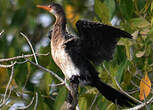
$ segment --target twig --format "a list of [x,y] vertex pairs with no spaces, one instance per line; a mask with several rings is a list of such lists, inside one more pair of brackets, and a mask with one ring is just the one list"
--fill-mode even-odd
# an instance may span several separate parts
[[[6,102],[6,96],[9,88],[12,81],[13,76],[14,72],[14,65],[12,65],[11,75],[7,85],[6,88],[3,98],[3,100],[1,104],[0,105],[0,109]],[[13,63],[12,62],[12,64],[13,64]],[[8,99],[8,98],[7,97],[7,99]]]
[[130,81],[132,85],[133,84],[138,90],[140,90],[139,86],[137,86],[132,80]]
[[16,62],[16,64],[23,64],[27,62],[27,60],[20,62]]
[[65,85],[70,92],[71,90],[71,89],[68,83],[67,82],[66,77],[64,80]]
[[120,86],[116,79],[114,78],[115,81],[119,89],[125,94],[132,99],[139,103],[143,103],[142,102],[133,97],[123,90]]
[[4,31],[3,29],[0,33],[0,37]]
[[36,91],[36,100],[34,108],[34,110],[37,110],[38,100],[38,93]]
[[[11,95],[13,89],[12,86],[9,90],[9,92],[7,98],[6,97],[5,102],[4,101],[3,103],[4,99],[1,99],[0,104],[1,102],[0,107],[1,108],[4,104],[6,104],[6,103],[9,99]],[[1,110],[2,109],[0,109],[0,110]]]
[[110,76],[111,76],[110,72],[109,72],[103,62],[103,66],[105,70],[108,74]]
[[127,92],[129,93],[127,94],[133,94],[139,92],[139,90],[132,90]]
[[[27,55],[22,56],[24,55],[20,56],[19,56],[8,58],[0,59],[0,62],[4,62],[11,61],[19,59],[26,58],[34,56],[34,55],[35,54],[31,54]],[[36,53],[35,55],[38,56],[48,56],[49,54],[50,53],[42,54]]]
[[44,71],[48,72],[53,76],[59,80],[61,82],[65,84],[66,88],[70,91],[71,90],[69,85],[67,84],[66,79],[64,80],[57,75],[57,74],[50,70],[40,65],[33,62],[28,59],[26,59],[26,60],[35,66],[39,68]]
[[21,110],[29,108],[32,104],[34,101],[35,97],[32,97],[32,99],[28,105],[21,107],[13,107],[17,109],[23,109]]
[[64,82],[57,84],[52,84],[48,86],[55,87],[62,86],[66,83]]
[[51,99],[51,100],[55,101],[56,99],[50,96],[41,95],[42,97]]
[[64,80],[57,75],[57,74],[50,70],[40,65],[33,62],[28,59],[27,58],[28,63],[29,61],[30,63],[44,71],[49,72],[52,76],[56,77],[59,81],[64,82]]
[[92,110],[92,108],[97,99],[98,95],[99,96],[99,92],[98,94],[97,93],[91,105],[89,110]]
[[27,41],[31,49],[34,56],[34,58],[37,65],[38,63],[38,61],[35,54],[34,50],[30,41],[26,35],[21,32],[20,33]]
[[148,106],[146,102],[146,96],[143,88],[144,97],[144,101],[146,109],[149,110]]
[[145,103],[140,104],[136,106],[129,109],[123,109],[126,110],[139,110],[143,108],[147,105],[151,103],[153,103],[153,97],[151,98]]
[[0,67],[5,68],[9,68],[15,65],[16,64],[16,60],[15,62],[9,65],[6,65],[0,64]]
[[6,99],[6,103],[8,101],[11,95],[13,88],[12,86],[9,91],[8,97]]

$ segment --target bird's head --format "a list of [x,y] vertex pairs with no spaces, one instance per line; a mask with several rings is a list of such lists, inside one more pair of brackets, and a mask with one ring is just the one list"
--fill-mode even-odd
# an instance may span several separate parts
[[41,8],[48,11],[53,14],[53,15],[57,17],[58,16],[62,14],[64,14],[64,10],[61,5],[53,2],[51,4],[46,6],[47,5],[37,5],[38,8]]

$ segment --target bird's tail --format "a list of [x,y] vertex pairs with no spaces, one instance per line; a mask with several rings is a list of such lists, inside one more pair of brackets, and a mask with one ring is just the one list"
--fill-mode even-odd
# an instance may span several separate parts
[[119,91],[106,84],[100,80],[98,80],[92,85],[95,86],[104,97],[111,101],[115,104],[117,104],[121,106],[133,107],[132,106],[132,105],[136,105],[137,103],[131,99],[126,95]]

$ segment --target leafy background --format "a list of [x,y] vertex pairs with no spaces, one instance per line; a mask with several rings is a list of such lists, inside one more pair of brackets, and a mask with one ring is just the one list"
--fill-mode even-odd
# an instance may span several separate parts
[[[119,42],[115,52],[113,60],[104,63],[97,67],[96,67],[100,74],[99,75],[103,81],[107,83],[117,89],[119,89],[116,84],[115,79],[117,80],[123,89],[136,98],[139,99],[139,88],[140,79],[147,73],[152,83],[153,81],[153,0],[56,0],[56,2],[60,3],[64,8],[66,12],[68,24],[68,28],[73,34],[77,33],[75,22],[79,19],[87,19],[100,22],[117,27],[126,31],[132,34],[133,38],[132,40],[122,39]],[[45,53],[50,52],[49,40],[47,36],[48,32],[51,28],[49,27],[55,22],[55,18],[47,12],[43,10],[36,8],[36,5],[41,4],[48,4],[52,1],[46,0],[47,1],[41,0],[0,0],[0,31],[5,30],[5,31],[0,38],[0,58],[6,58],[26,54],[32,53],[26,41],[20,34],[20,31],[27,35],[35,49],[39,53]],[[15,65],[15,71],[11,85],[14,89],[7,104],[0,109],[5,110],[14,110],[13,106],[18,106],[16,105],[24,106],[28,104],[32,99],[36,92],[38,93],[38,103],[37,110],[64,110],[65,107],[64,102],[66,98],[67,94],[67,90],[64,86],[60,87],[53,87],[49,85],[61,83],[55,78],[48,73],[42,71],[29,63],[19,65]],[[107,100],[101,95],[97,95],[98,91],[94,88],[88,87],[80,87],[79,90],[79,106],[80,110],[89,110],[96,95],[97,96],[96,101],[92,107],[93,110],[110,110],[119,109],[119,108]],[[59,68],[55,65],[50,55],[46,57],[42,56],[38,57],[39,64],[53,71],[57,74],[64,79],[62,73]],[[0,99],[2,99],[10,74],[10,69],[4,68],[0,68]],[[34,108],[35,102],[34,102],[28,109],[30,110]],[[153,109],[153,104],[149,104],[150,109]],[[10,62],[4,62],[1,64],[10,64]],[[31,57],[30,60],[35,61]],[[147,98],[151,97],[151,93]],[[24,61],[23,59],[18,61]]]

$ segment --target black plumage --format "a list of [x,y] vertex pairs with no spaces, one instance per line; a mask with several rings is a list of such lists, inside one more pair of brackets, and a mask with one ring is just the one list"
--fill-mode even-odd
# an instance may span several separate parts
[[82,50],[81,50],[89,60],[96,64],[100,64],[103,60],[107,60],[108,61],[112,59],[112,55],[113,55],[116,44],[120,37],[131,38],[133,37],[128,33],[119,29],[106,25],[100,23],[88,21],[83,20],[79,20],[76,24],[77,28],[79,32],[79,36],[81,40],[81,44]]

